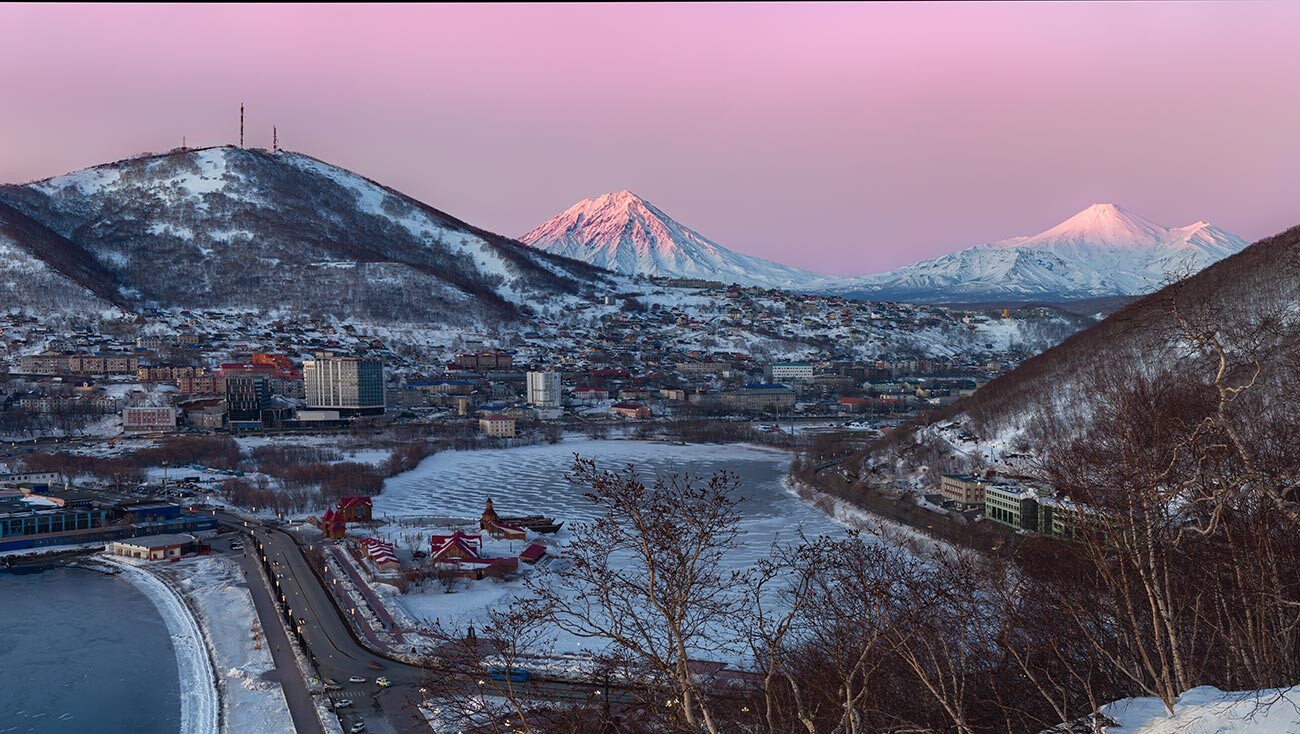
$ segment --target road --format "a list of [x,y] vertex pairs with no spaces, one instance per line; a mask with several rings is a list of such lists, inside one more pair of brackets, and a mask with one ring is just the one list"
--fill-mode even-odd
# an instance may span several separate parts
[[246,547],[242,552],[235,551],[245,576],[275,664],[295,729],[298,734],[325,734],[303,673],[299,671],[296,658],[292,651],[288,637],[278,616],[278,611],[262,573],[250,548]]
[[[338,711],[346,729],[359,720],[365,723],[367,732],[427,733],[431,730],[416,707],[423,699],[420,688],[429,684],[429,670],[378,655],[358,641],[343,616],[353,611],[339,608],[307,561],[290,531],[272,528],[225,513],[217,513],[222,523],[248,533],[253,540],[246,548],[249,563],[269,563],[272,574],[272,592],[290,612],[303,643],[321,675],[342,684],[345,689],[328,693],[331,700],[349,699],[354,705]],[[625,696],[621,691],[601,691],[599,686],[557,680],[535,681],[531,695],[548,700],[570,701],[593,700],[593,696],[614,694],[616,704]],[[273,608],[265,615],[259,605],[264,627],[283,633],[282,619]],[[474,686],[475,680],[454,681],[443,678],[441,685]],[[384,689],[373,683],[377,676],[387,677],[394,685]],[[367,679],[365,684],[345,683],[353,675]],[[291,661],[284,670],[295,670]],[[318,731],[318,727],[299,731]]]
[[[248,549],[272,566],[274,590],[282,606],[287,606],[308,652],[322,677],[332,679],[344,686],[343,691],[330,691],[331,701],[345,699],[353,701],[352,707],[339,710],[346,729],[357,721],[364,721],[369,732],[428,732],[429,728],[415,707],[420,701],[418,689],[426,673],[423,669],[393,661],[375,654],[358,643],[327,592],[316,577],[294,541],[284,532],[254,525],[248,529],[256,543]],[[377,676],[385,676],[395,685],[383,689],[373,682]],[[345,681],[354,676],[365,678],[365,684],[350,684]]]

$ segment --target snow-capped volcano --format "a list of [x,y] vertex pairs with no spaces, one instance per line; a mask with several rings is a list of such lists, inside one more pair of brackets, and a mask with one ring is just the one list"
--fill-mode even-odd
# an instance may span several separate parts
[[626,274],[701,279],[760,286],[795,288],[826,277],[818,274],[732,251],[675,221],[648,201],[627,190],[581,201],[518,239],[524,243],[554,253]]
[[1184,277],[1245,248],[1249,244],[1237,236],[1202,221],[1183,227],[1166,227],[1113,204],[1095,204],[1053,227],[1033,236],[1021,236],[977,246],[880,274],[827,282],[817,289],[866,298],[931,302],[958,302],[1020,300],[1068,300],[1112,296],[1137,295],[1153,292],[1173,279]]

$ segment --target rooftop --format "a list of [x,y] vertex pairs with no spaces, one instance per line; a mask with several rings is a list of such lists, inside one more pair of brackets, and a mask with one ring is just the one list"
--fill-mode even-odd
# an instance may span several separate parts
[[189,534],[162,534],[158,535],[145,536],[121,540],[116,542],[130,546],[151,549],[178,546],[197,542],[197,537]]

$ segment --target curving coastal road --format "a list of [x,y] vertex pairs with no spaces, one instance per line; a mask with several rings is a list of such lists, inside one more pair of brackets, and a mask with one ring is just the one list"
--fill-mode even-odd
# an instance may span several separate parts
[[[353,611],[340,609],[302,553],[302,549],[289,532],[225,513],[216,513],[222,524],[252,536],[241,560],[254,591],[254,602],[272,644],[277,668],[288,671],[298,669],[284,631],[285,619],[280,610],[287,606],[306,652],[310,655],[320,674],[345,686],[342,691],[332,691],[328,697],[334,701],[345,698],[353,701],[353,706],[342,710],[344,723],[349,726],[358,721],[366,723],[366,732],[427,733],[431,730],[417,707],[423,698],[419,688],[430,683],[429,669],[381,656],[358,641],[344,616]],[[322,732],[310,693],[300,675],[292,681],[284,680],[285,695],[298,732]],[[556,680],[537,681],[537,698],[552,700],[588,700],[611,693],[597,686]],[[262,575],[258,565],[270,566],[270,585],[253,582]],[[475,681],[443,678],[443,685],[473,686]],[[386,676],[394,685],[382,689],[373,682],[376,676]],[[366,684],[346,684],[352,675],[367,678]]]

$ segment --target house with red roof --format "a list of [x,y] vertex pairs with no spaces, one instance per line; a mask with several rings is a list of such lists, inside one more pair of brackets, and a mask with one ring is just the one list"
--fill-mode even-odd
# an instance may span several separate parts
[[430,555],[431,561],[436,563],[444,560],[475,559],[480,558],[482,550],[482,537],[478,535],[471,535],[458,530],[449,535],[431,535],[430,540]]
[[369,496],[348,496],[340,499],[338,503],[338,510],[345,522],[369,522],[372,518],[373,503]]
[[360,545],[367,558],[371,561],[380,572],[393,572],[401,570],[401,564],[396,554],[395,548],[392,544],[373,538],[365,538],[360,541]]
[[464,578],[481,579],[488,576],[498,577],[518,570],[518,559],[513,557],[505,558],[488,558],[482,556],[482,536],[456,531],[450,534],[434,535],[430,538],[431,561],[435,568],[441,573]]
[[329,509],[320,517],[319,524],[320,528],[324,536],[331,539],[339,539],[344,537],[346,530],[346,525],[342,516],[333,509]]
[[539,543],[531,543],[519,556],[520,560],[530,564],[536,564],[547,552],[546,546]]
[[625,401],[613,404],[610,409],[611,413],[625,418],[638,419],[646,419],[650,418],[652,414],[650,408],[641,403],[632,401]]

